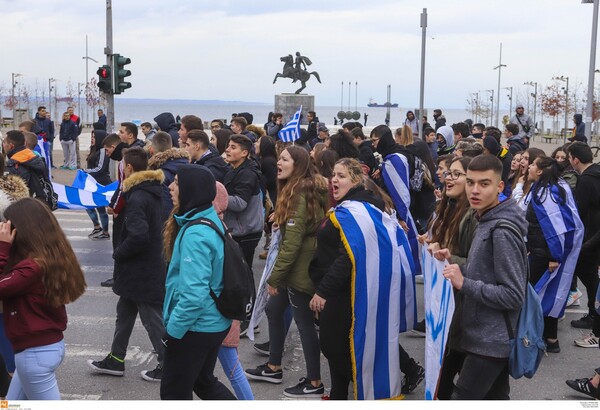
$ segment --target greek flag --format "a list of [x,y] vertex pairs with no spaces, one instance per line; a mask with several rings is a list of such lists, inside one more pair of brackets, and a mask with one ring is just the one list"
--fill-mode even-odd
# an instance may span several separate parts
[[351,289],[352,311],[352,323],[349,336],[355,399],[364,400],[396,398],[401,396],[401,373],[399,367],[399,354],[398,343],[400,331],[416,319],[415,283],[412,273],[413,263],[407,239],[396,218],[385,213],[368,203],[356,201],[344,201],[329,215],[333,225],[340,230],[342,241],[352,263]]
[[293,117],[286,125],[286,126],[279,131],[278,134],[279,139],[284,142],[293,142],[300,138],[300,118],[302,111],[302,106],[300,106],[299,110],[295,113]]
[[118,187],[118,180],[106,186],[98,184],[93,177],[81,170],[77,170],[77,174],[72,186],[68,186],[56,183],[52,183],[55,192],[58,196],[58,207],[64,209],[78,209],[95,208],[109,205],[109,202],[114,192]]
[[265,313],[265,309],[269,296],[267,289],[267,282],[274,267],[279,250],[281,238],[281,234],[280,230],[275,230],[272,234],[271,242],[269,248],[262,276],[259,284],[255,301],[247,331],[247,335],[250,340],[254,341],[254,327],[260,323]]
[[583,239],[584,229],[569,185],[562,178],[559,183],[566,193],[566,200],[562,201],[560,197],[558,185],[553,185],[544,191],[542,198],[532,197],[531,192],[535,192],[535,186],[530,190],[529,198],[543,233],[553,259],[559,263],[559,267],[552,272],[547,270],[534,287],[541,300],[544,316],[559,318],[563,315],[573,275],[577,262]]
[[388,192],[401,219],[408,225],[409,229],[407,234],[415,266],[414,275],[421,275],[421,268],[419,258],[419,248],[417,238],[417,229],[409,209],[411,201],[410,195],[409,174],[410,169],[407,158],[403,155],[398,153],[394,153],[387,156],[384,160],[382,170],[383,179]]
[[455,308],[454,296],[452,286],[449,281],[444,278],[442,274],[443,269],[447,262],[443,262],[434,258],[425,247],[421,246],[421,252],[424,283],[425,316],[426,328],[425,355],[425,400],[432,400],[437,399],[437,388],[450,328]]

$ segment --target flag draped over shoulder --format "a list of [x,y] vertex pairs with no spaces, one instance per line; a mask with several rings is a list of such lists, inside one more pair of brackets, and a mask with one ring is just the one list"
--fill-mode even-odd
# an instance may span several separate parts
[[421,247],[422,265],[424,284],[425,314],[426,331],[425,354],[425,400],[434,400],[437,395],[437,388],[450,328],[455,308],[454,296],[452,286],[443,276],[443,268],[448,263],[434,259],[425,247]]
[[254,340],[254,327],[258,325],[264,316],[266,306],[269,296],[267,289],[267,282],[274,267],[279,251],[281,239],[281,230],[275,230],[272,234],[271,242],[269,247],[265,264],[258,288],[255,302],[253,307],[252,314],[247,331],[247,335],[250,340]]
[[416,306],[414,277],[411,270],[413,263],[406,236],[395,218],[381,211],[369,203],[354,201],[344,201],[329,215],[333,225],[340,230],[342,241],[352,263],[351,289],[352,323],[349,335],[354,387],[354,398],[361,400],[394,398],[401,396],[401,373],[399,367],[399,355],[398,342],[400,329],[410,321],[414,323]]
[[55,192],[58,196],[58,207],[64,209],[78,209],[95,208],[109,205],[111,197],[118,187],[118,180],[106,186],[100,185],[93,177],[81,170],[77,170],[77,174],[72,186],[68,186],[56,183],[52,183]]
[[[553,258],[560,265],[552,272],[546,271],[534,287],[541,300],[544,316],[559,318],[563,315],[573,275],[577,262],[583,239],[584,229],[570,188],[564,180],[559,180],[560,185],[566,193],[566,199],[561,201],[558,185],[552,185],[548,190],[542,190],[542,198],[534,197],[529,198]],[[531,192],[536,192],[533,186]]]
[[410,170],[407,158],[403,155],[398,153],[387,155],[383,163],[382,174],[386,188],[391,197],[395,207],[401,219],[406,222],[409,228],[407,235],[415,265],[415,269],[413,274],[417,275],[421,273],[421,268],[419,258],[419,248],[417,238],[417,229],[409,209],[411,201],[409,180],[410,174]]
[[286,126],[279,131],[278,134],[279,139],[284,142],[291,142],[295,141],[300,138],[300,118],[302,111],[302,106],[300,106],[299,110],[295,113],[291,120],[286,124]]

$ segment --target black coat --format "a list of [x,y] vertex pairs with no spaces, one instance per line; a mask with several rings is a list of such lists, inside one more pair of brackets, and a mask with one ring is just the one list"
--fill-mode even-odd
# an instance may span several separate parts
[[195,164],[202,165],[208,168],[212,173],[216,181],[223,183],[225,175],[226,175],[230,168],[221,156],[217,153],[211,152],[194,162]]
[[164,177],[161,170],[154,171],[141,171],[133,174],[123,182],[123,191],[127,204],[122,215],[123,223],[119,239],[115,245],[113,256],[115,262],[113,291],[118,295],[135,301],[162,305],[164,299],[166,270],[162,249],[162,191],[161,184]]
[[173,207],[173,203],[170,193],[169,186],[173,181],[178,170],[181,165],[189,164],[189,155],[184,149],[176,148],[172,148],[165,151],[157,153],[151,157],[148,163],[148,170],[163,170],[164,178],[162,185],[162,189],[163,193],[162,197],[163,209],[162,207],[163,222],[167,221]]

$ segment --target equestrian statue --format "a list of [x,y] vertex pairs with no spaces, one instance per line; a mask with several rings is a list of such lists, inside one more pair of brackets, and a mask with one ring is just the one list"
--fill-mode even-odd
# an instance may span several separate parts
[[289,78],[293,80],[292,83],[301,82],[302,87],[295,91],[296,95],[306,88],[306,83],[312,74],[321,84],[321,81],[317,71],[308,72],[306,67],[312,64],[311,60],[307,57],[300,54],[300,52],[296,52],[296,59],[291,54],[281,57],[280,61],[284,63],[282,73],[277,73],[273,81],[273,85],[278,78]]

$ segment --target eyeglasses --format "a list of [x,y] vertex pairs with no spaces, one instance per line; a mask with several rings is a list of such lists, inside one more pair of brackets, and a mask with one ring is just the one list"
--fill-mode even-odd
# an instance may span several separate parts
[[466,173],[463,173],[459,171],[455,170],[456,171],[447,171],[443,172],[444,177],[452,180],[456,180],[462,176],[466,176]]

